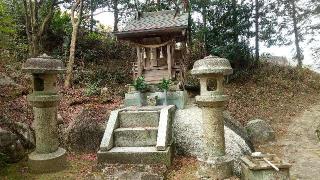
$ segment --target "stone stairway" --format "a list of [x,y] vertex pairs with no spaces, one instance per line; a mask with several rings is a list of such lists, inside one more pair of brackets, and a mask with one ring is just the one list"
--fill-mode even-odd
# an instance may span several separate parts
[[112,111],[108,121],[106,129],[100,147],[98,154],[98,162],[112,164],[112,163],[133,164],[164,164],[168,166],[171,164],[172,145],[172,136],[171,132],[173,114],[175,111],[175,106],[169,106],[143,107],[138,108],[136,107],[130,107],[123,109]]

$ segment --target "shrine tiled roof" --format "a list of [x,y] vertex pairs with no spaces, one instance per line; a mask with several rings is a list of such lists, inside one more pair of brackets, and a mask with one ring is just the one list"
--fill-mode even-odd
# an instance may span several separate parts
[[126,26],[119,32],[131,32],[140,31],[157,30],[161,29],[178,28],[187,28],[188,24],[188,13],[177,13],[177,15],[175,10],[164,10],[166,11],[148,12],[144,12],[140,18],[134,18],[127,23]]

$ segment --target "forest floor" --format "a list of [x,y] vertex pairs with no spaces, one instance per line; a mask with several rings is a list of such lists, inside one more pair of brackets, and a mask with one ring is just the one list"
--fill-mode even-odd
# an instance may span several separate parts
[[[251,119],[258,118],[264,119],[271,124],[276,133],[277,141],[257,148],[264,152],[274,153],[293,164],[291,171],[292,176],[297,179],[313,179],[320,176],[320,145],[316,140],[315,129],[320,122],[320,75],[305,69],[299,70],[294,68],[274,66],[266,64],[256,69],[244,72],[235,75],[226,86],[227,94],[231,96],[227,107],[231,114],[244,125]],[[101,173],[96,167],[96,153],[76,154],[69,152],[68,157],[69,166],[65,171],[50,174],[34,175],[28,172],[27,165],[25,160],[18,163],[9,165],[7,168],[0,170],[0,177],[7,179],[87,179]],[[99,95],[89,97],[84,95],[86,88],[77,88],[66,90],[61,88],[60,93],[63,97],[59,107],[59,112],[62,117],[65,124],[72,122],[82,109],[87,108],[94,109],[96,113],[92,120],[104,123],[110,111],[119,107],[122,102],[122,96],[112,94],[110,99],[102,102]],[[4,115],[14,121],[23,122],[31,125],[33,117],[31,107],[26,100],[26,96],[30,91],[30,79],[18,70],[19,68],[10,71],[0,66],[0,72],[5,73],[15,81],[23,89],[16,94],[12,89],[0,88],[0,115]],[[168,171],[168,179],[195,179],[195,175],[198,165],[196,159],[189,157],[175,157],[173,165]],[[125,88],[121,86],[117,88]]]
[[[299,114],[283,125],[287,125],[288,127],[286,132],[274,142],[262,145],[256,148],[263,152],[274,153],[286,161],[292,164],[290,171],[292,180],[299,179],[317,180],[320,175],[320,144],[315,133],[315,129],[320,122],[320,101],[312,107]],[[26,160],[22,161],[19,163],[11,165],[6,169],[0,173],[7,179],[59,179],[63,178],[70,179],[97,179],[97,177],[102,178],[107,174],[97,167],[95,154],[78,154],[68,153],[68,160],[69,164],[67,169],[61,172],[46,174],[29,174]],[[197,179],[196,174],[198,168],[198,164],[195,158],[178,156],[174,159],[172,167],[166,172],[168,179],[175,180],[180,180],[184,179],[193,180]]]

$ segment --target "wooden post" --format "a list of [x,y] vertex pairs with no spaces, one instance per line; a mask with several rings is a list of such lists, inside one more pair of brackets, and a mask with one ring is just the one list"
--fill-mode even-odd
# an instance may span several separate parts
[[141,59],[142,59],[141,56],[141,51],[140,47],[137,47],[137,62],[138,74],[137,75],[138,77],[142,75],[142,67],[141,64],[142,66]]
[[150,51],[150,55],[151,67],[157,66],[156,57],[156,52],[157,54],[156,49],[157,48],[151,48]]
[[171,47],[172,52],[171,50],[172,54],[171,57],[172,55],[172,61],[171,59],[172,65],[173,66],[175,66],[175,56],[174,58],[175,54],[174,52],[175,50],[175,42]]
[[169,43],[167,46],[167,57],[168,71],[168,78],[171,79],[172,77],[172,61],[171,50],[171,46]]

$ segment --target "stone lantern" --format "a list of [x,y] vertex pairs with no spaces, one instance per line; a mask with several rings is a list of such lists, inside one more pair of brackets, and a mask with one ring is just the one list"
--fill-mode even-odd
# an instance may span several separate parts
[[[226,59],[213,56],[209,56],[195,62],[191,73],[199,78],[201,88],[200,95],[196,97],[196,102],[202,110],[202,119],[203,139],[206,151],[203,157],[199,158],[200,164],[200,168],[197,174],[203,178],[218,179],[223,179],[232,176],[232,158],[226,155],[225,150],[224,125],[223,112],[225,103],[227,99],[227,95],[224,94],[223,87],[224,76],[234,73],[228,60]],[[216,81],[216,91],[208,91],[208,81],[210,80]]]
[[57,120],[57,107],[60,97],[57,90],[57,74],[62,73],[65,71],[62,61],[53,58],[44,54],[36,58],[27,59],[22,68],[23,72],[28,72],[32,74],[33,86],[33,93],[26,97],[33,107],[34,117],[34,126],[36,138],[36,150],[29,155],[29,167],[32,172],[40,173],[43,172],[52,172],[64,169],[66,164],[65,149],[59,147]]

